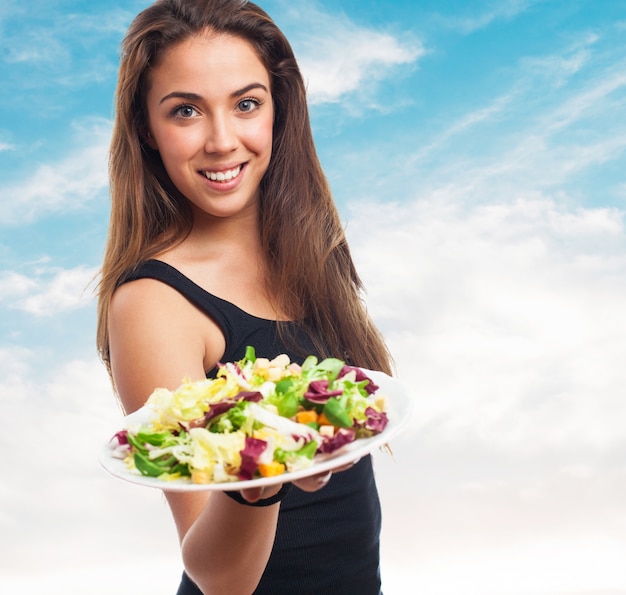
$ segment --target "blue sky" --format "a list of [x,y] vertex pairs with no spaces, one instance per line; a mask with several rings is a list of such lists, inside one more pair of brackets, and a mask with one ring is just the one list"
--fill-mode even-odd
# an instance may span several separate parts
[[[368,290],[367,303],[395,354],[398,376],[414,388],[417,408],[410,427],[395,445],[396,461],[376,456],[381,495],[386,512],[382,548],[387,595],[400,594],[406,581],[426,595],[626,595],[626,498],[624,458],[626,291],[626,4],[621,0],[330,1],[271,0],[260,2],[289,36],[308,82],[312,120],[318,150],[346,225],[354,256]],[[106,168],[119,44],[127,25],[146,1],[4,0],[0,11],[0,400],[15,421],[0,434],[0,447],[21,464],[0,488],[0,591],[26,587],[53,594],[79,593],[79,580],[97,581],[93,595],[135,585],[158,565],[167,572],[150,589],[156,595],[172,593],[180,567],[173,528],[158,494],[110,479],[95,464],[100,446],[119,422],[119,412],[94,348],[95,308],[90,280],[98,273],[109,213]]]

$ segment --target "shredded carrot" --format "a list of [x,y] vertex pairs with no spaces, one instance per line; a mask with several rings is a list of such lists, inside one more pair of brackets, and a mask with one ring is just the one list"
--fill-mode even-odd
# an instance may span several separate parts
[[262,477],[270,477],[274,476],[279,475],[285,472],[285,465],[274,461],[267,464],[259,464],[258,467],[259,472]]
[[318,413],[313,409],[311,410],[307,410],[299,411],[296,415],[296,422],[304,424],[313,423],[318,420]]

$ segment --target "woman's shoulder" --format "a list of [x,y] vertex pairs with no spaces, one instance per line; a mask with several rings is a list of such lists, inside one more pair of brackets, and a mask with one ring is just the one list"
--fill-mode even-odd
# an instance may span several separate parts
[[190,317],[189,308],[184,308],[184,298],[167,285],[151,278],[141,278],[128,281],[119,286],[114,293],[110,304],[109,319],[110,330],[113,335],[121,338],[124,344],[151,342],[159,345],[172,340],[172,335],[177,329],[181,331],[192,325],[184,321]]
[[169,286],[158,279],[150,276],[136,276],[136,271],[126,275],[114,292],[111,303],[111,314],[138,314],[142,312],[154,310],[159,311],[166,307],[168,302],[176,299],[177,295]]
[[[147,310],[158,310],[167,309],[173,304],[186,298],[184,288],[191,283],[190,279],[183,275],[177,267],[166,261],[158,259],[149,259],[141,262],[129,269],[121,278],[113,295],[112,307],[135,310],[139,308]],[[175,315],[176,311],[170,314]]]
[[224,348],[223,334],[213,321],[200,313],[184,296],[170,286],[155,279],[147,277],[129,281],[119,286],[114,293],[110,306],[109,323],[112,346],[112,358],[116,349],[127,358],[144,360],[144,365],[151,367],[158,361],[161,367],[175,370],[175,382],[180,383],[185,376],[201,376],[214,366]]

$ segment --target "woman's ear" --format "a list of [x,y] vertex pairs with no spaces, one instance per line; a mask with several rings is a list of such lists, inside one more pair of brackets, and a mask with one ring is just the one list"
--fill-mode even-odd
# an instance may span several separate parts
[[156,142],[151,133],[149,130],[148,130],[141,132],[141,137],[143,142],[150,148],[156,151],[158,151],[158,147]]

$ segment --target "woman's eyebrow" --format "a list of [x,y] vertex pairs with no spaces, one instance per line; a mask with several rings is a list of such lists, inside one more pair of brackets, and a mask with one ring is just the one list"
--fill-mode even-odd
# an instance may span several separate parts
[[[184,99],[190,101],[201,101],[203,97],[195,93],[178,91],[174,91],[164,96],[159,103],[161,104],[173,98],[180,99]],[[235,91],[230,94],[230,98],[235,98],[245,94],[255,89],[261,89],[268,93],[268,88],[262,83],[255,82]]]
[[199,101],[203,99],[200,95],[193,93],[177,91],[174,91],[161,98],[159,104],[161,104],[168,100],[173,98],[189,100],[190,101]]
[[268,93],[268,88],[264,84],[257,82],[248,85],[242,88],[231,93],[231,98],[235,98],[239,96],[243,95],[255,89],[261,89]]

